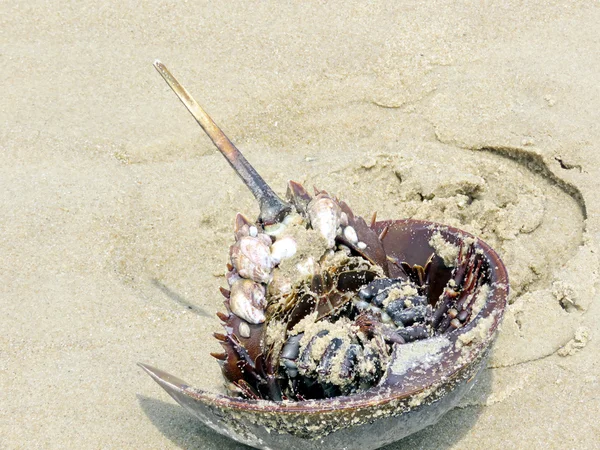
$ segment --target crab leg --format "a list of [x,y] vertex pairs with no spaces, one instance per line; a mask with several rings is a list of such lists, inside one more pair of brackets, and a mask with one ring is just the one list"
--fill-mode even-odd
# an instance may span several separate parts
[[285,215],[290,212],[291,208],[289,204],[283,201],[270,187],[249,163],[243,155],[189,93],[160,61],[156,60],[153,65],[172,89],[230,164],[259,202],[260,210],[259,222],[270,224],[281,221]]

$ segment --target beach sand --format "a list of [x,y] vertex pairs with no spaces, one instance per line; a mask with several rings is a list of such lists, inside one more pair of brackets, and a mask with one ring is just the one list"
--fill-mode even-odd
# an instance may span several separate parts
[[488,366],[474,390],[438,423],[386,449],[598,448],[600,440],[600,306],[598,300],[600,221],[600,87],[599,3],[595,2],[327,2],[283,5],[278,2],[106,2],[100,5],[34,1],[2,4],[1,42],[0,285],[0,448],[157,448],[236,449],[245,447],[214,433],[189,416],[136,365],[137,361],[155,365],[205,390],[222,390],[219,366],[208,354],[221,348],[211,334],[220,328],[215,312],[223,308],[220,294],[236,211],[254,217],[259,213],[252,197],[151,65],[159,57],[187,87],[276,191],[283,194],[288,178],[340,195],[358,213],[368,218],[376,209],[379,218],[420,218],[458,226],[486,240],[503,258],[511,279],[510,305]]

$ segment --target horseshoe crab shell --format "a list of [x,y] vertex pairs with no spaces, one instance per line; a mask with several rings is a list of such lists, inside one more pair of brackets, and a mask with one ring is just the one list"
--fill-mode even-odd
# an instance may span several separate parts
[[[331,207],[320,210],[300,185],[291,182],[292,204],[283,201],[276,195],[217,126],[160,62],[155,62],[156,67],[259,201],[261,211],[257,224],[262,229],[282,225],[294,207],[300,213],[306,213],[327,242],[328,252],[338,242],[356,257],[362,257],[379,267],[387,280],[414,278],[423,282],[429,299],[437,307],[430,319],[436,331],[426,336],[390,345],[379,381],[362,389],[319,397],[306,397],[293,389],[294,402],[285,394],[261,396],[254,388],[242,389],[241,396],[216,394],[193,388],[181,379],[145,364],[139,365],[182,406],[212,429],[244,444],[263,449],[374,449],[395,441],[436,422],[443,414],[454,406],[473,384],[484,364],[506,306],[508,291],[507,273],[497,254],[485,243],[459,229],[423,221],[403,220],[373,221],[369,226],[341,201],[343,212]],[[226,353],[214,357],[226,362],[223,375],[238,388],[248,384],[258,373],[253,370],[254,362],[263,357],[262,339],[249,338],[254,348],[224,344]],[[263,319],[247,322],[231,309],[230,292],[223,289],[230,315],[219,315],[228,327],[228,319],[245,326],[238,336],[229,331],[220,340],[224,342],[249,336]],[[257,229],[239,216],[236,220],[236,239],[252,240]],[[458,250],[457,268],[446,262],[436,248],[441,241]],[[275,369],[268,369],[269,386],[278,389],[278,376]],[[316,197],[337,206],[339,202],[321,190]],[[345,230],[349,222],[359,227],[360,240]],[[269,285],[269,280],[241,278],[249,283]],[[460,311],[449,307],[465,303],[469,295],[469,307]],[[232,251],[232,269],[243,262]],[[406,297],[402,301],[408,309],[416,297]],[[361,285],[366,288],[373,286],[366,278]],[[346,272],[357,279],[357,272]],[[251,304],[259,311],[262,305],[258,304]],[[453,302],[458,294],[463,300]]]
[[[454,407],[475,382],[484,365],[506,305],[508,294],[508,279],[506,269],[497,254],[486,244],[479,240],[477,244],[484,257],[484,268],[488,273],[490,289],[484,304],[476,317],[463,327],[451,333],[404,345],[402,354],[395,354],[384,383],[360,394],[330,399],[294,402],[276,402],[260,400],[248,400],[220,395],[193,388],[186,382],[158,369],[142,364],[143,369],[182,406],[213,430],[245,444],[261,449],[375,449],[403,438],[438,421],[443,414]],[[373,229],[380,231],[390,226],[383,242],[387,254],[413,264],[423,264],[434,250],[430,243],[434,233],[440,233],[446,241],[456,244],[474,237],[456,228],[415,220],[377,221]],[[442,289],[450,277],[450,270],[444,268],[440,257],[436,256],[432,262],[440,268],[433,289]]]

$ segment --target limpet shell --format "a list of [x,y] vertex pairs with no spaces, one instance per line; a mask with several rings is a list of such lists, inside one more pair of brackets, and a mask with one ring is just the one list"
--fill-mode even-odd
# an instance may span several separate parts
[[231,287],[229,302],[231,310],[234,314],[252,324],[258,324],[265,321],[265,316],[264,312],[266,305],[265,289],[263,285],[247,279],[238,279]]
[[308,204],[307,210],[312,228],[320,232],[327,242],[328,248],[333,248],[335,244],[335,238],[341,222],[341,210],[338,204],[326,194],[320,193]]
[[239,275],[257,282],[264,283],[268,282],[271,277],[271,272],[274,265],[271,257],[269,245],[260,237],[243,236],[231,247],[231,262]]

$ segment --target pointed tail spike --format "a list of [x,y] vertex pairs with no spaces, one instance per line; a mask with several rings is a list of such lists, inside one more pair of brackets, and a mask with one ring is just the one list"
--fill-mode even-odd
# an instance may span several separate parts
[[280,222],[291,210],[290,205],[279,197],[262,178],[223,132],[171,73],[160,61],[156,60],[153,65],[179,98],[236,172],[256,198],[259,203],[260,209],[259,221],[266,224]]

